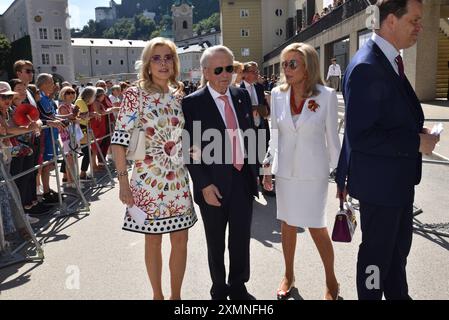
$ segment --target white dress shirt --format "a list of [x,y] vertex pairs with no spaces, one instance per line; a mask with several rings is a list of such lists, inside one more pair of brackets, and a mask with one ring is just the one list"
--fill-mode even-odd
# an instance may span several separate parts
[[326,79],[327,79],[328,81],[331,76],[336,76],[341,77],[341,70],[340,65],[336,64],[331,64],[329,67],[328,74]]
[[374,32],[371,38],[378,46],[385,55],[394,69],[397,74],[399,75],[399,68],[396,62],[396,60],[397,56],[401,54],[400,53],[393,45],[383,38]]
[[248,82],[244,81],[243,80],[245,87],[250,95],[252,104],[253,106],[258,105],[259,105],[258,97],[257,96],[257,92],[255,88],[254,84],[249,84]]
[[115,96],[111,94],[110,96],[109,94],[109,98],[112,104],[119,103],[121,102],[120,98]]
[[[208,82],[207,86],[212,97],[219,111],[225,125],[226,128],[227,126],[225,112],[225,103],[220,97],[225,95],[227,97],[234,114],[238,128],[240,129],[240,127],[238,119],[235,108],[229,88],[227,90],[225,94],[224,95],[218,92],[211,87]],[[239,136],[240,148],[243,155],[245,155],[245,152],[243,144],[242,145],[243,138],[241,130],[238,131]]]
[[32,92],[31,91],[27,89],[26,91],[27,97],[27,98],[30,104],[37,108],[37,104],[35,100]]
[[[225,111],[225,102],[221,99],[219,97],[224,96],[215,90],[208,84],[207,85],[208,89],[211,94],[220,113],[223,119],[225,126],[227,126],[226,122]],[[237,125],[239,126],[239,124],[235,109],[230,91],[228,88],[227,91],[224,95],[226,96],[228,97],[228,100],[233,110]]]

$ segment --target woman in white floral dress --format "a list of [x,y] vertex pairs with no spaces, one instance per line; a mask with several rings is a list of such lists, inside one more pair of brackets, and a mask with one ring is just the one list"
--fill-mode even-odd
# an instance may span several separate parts
[[[161,283],[162,273],[162,256],[161,251],[162,235],[169,232],[172,247],[169,265],[171,276],[171,300],[181,299],[181,288],[186,266],[188,231],[197,221],[190,192],[188,173],[182,161],[181,137],[184,126],[184,118],[180,104],[182,86],[175,80],[179,74],[179,60],[174,43],[164,38],[155,38],[150,41],[142,53],[142,63],[139,80],[136,87],[131,87],[125,92],[112,140],[114,157],[120,184],[120,200],[128,206],[123,227],[124,230],[146,234],[145,249],[145,260],[155,300],[164,300]],[[126,154],[133,131],[140,126],[146,131],[146,156],[144,161],[135,161],[132,177],[128,179],[126,160]],[[130,214],[136,210],[145,218],[138,219]]]

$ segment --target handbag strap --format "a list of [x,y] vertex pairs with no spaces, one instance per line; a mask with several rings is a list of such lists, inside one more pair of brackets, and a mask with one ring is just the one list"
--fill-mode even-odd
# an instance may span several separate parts
[[339,193],[340,206],[340,210],[343,211],[344,209],[344,198],[342,194],[343,193]]
[[134,128],[141,129],[141,115],[142,111],[143,99],[142,89],[137,84],[137,89],[139,93],[139,98],[138,113],[138,117],[136,122]]

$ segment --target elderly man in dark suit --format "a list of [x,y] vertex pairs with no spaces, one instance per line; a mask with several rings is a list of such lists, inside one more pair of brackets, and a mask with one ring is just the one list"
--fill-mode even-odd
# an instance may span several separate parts
[[[258,195],[257,188],[257,166],[248,160],[248,141],[244,140],[238,129],[244,132],[254,130],[254,125],[251,113],[251,100],[246,90],[231,86],[234,58],[232,52],[224,46],[217,46],[206,49],[200,61],[207,85],[198,91],[184,98],[182,105],[186,121],[185,128],[191,137],[190,146],[201,153],[201,160],[187,165],[188,169],[193,180],[194,197],[201,210],[207,242],[209,267],[212,280],[211,297],[215,300],[225,300],[228,296],[235,300],[253,299],[245,287],[250,275],[250,236],[254,196]],[[214,150],[211,155],[214,161],[208,161],[205,148],[209,149],[209,141],[195,141],[195,127],[201,125],[201,137],[206,130],[214,130],[219,133],[218,141],[213,140],[213,146],[218,142],[219,148]],[[226,272],[224,263],[225,241],[225,230],[229,226],[228,246],[230,262],[228,281],[226,284]]]
[[422,107],[404,72],[404,66],[400,51],[414,45],[422,28],[421,24],[423,7],[421,0],[379,0],[377,4],[380,12],[380,29],[374,33],[371,40],[354,56],[344,76],[343,91],[346,104],[346,130],[336,178],[342,197],[347,193],[360,201],[362,240],[359,250],[357,266],[357,286],[359,299],[380,300],[384,294],[386,299],[409,299],[406,271],[407,258],[411,248],[414,193],[414,186],[420,183],[422,166],[422,154],[431,154],[440,137],[431,135],[428,129],[423,128],[424,118]]

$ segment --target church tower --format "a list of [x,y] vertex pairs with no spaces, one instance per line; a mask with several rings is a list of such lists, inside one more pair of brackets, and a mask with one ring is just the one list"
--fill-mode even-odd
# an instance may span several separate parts
[[173,33],[175,42],[179,41],[193,37],[193,6],[190,0],[178,0],[172,5],[173,27]]

